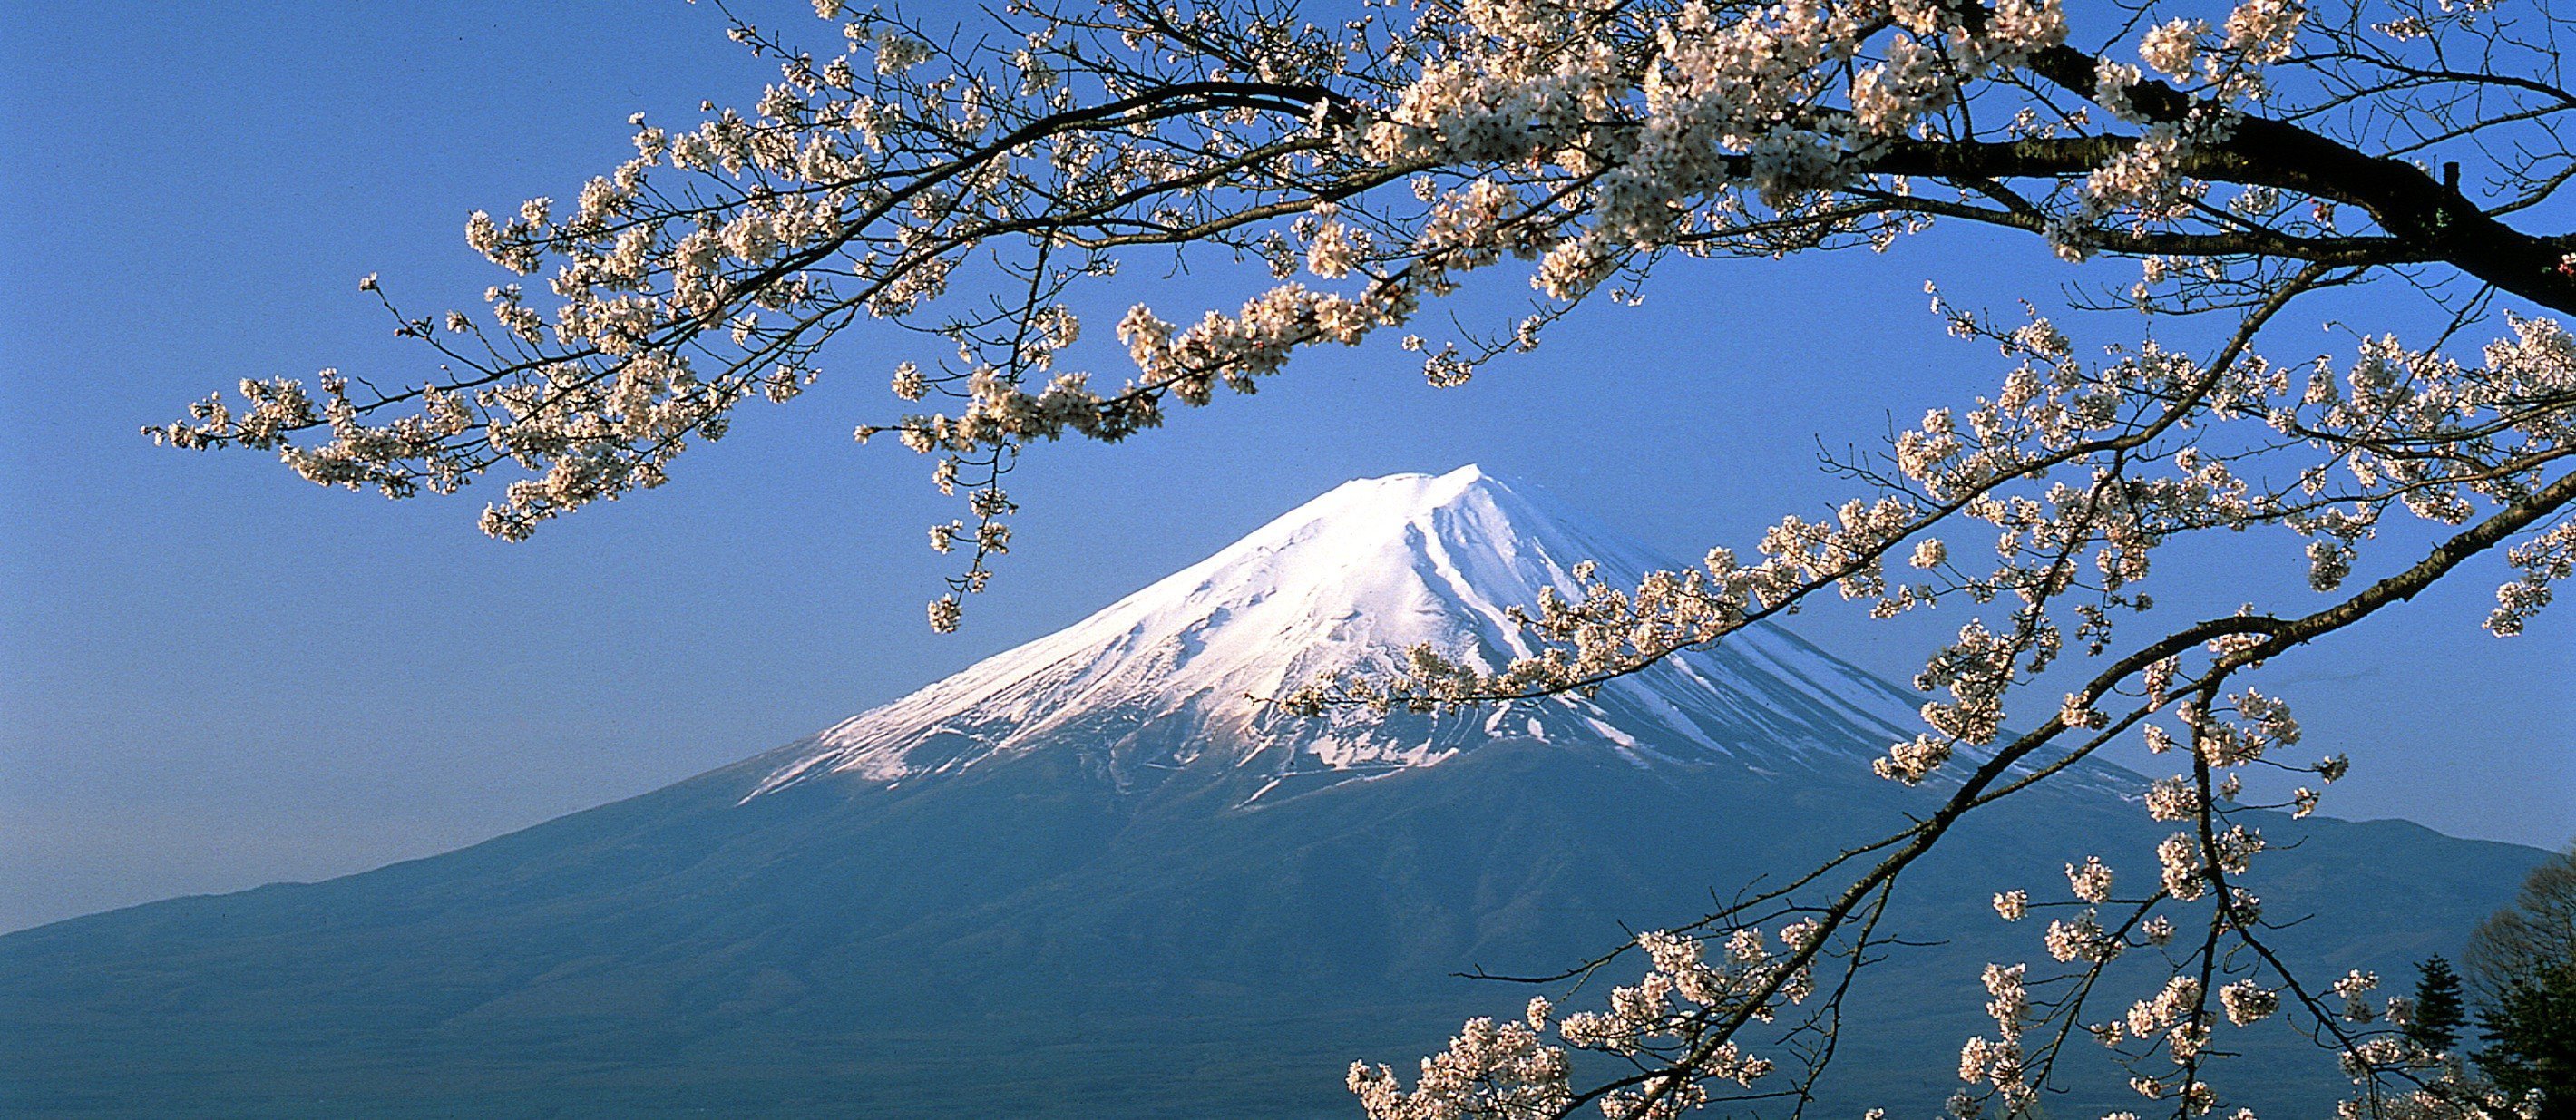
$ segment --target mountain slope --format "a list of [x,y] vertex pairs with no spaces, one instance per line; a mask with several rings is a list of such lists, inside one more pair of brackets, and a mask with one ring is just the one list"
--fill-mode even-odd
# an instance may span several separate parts
[[[1639,690],[1492,717],[1400,719],[1384,726],[1278,721],[1239,701],[1321,669],[1366,665],[1415,640],[1494,658],[1514,648],[1492,610],[1530,598],[1587,556],[1620,576],[1652,561],[1529,490],[1470,471],[1354,483],[1081,623],[809,739],[661,790],[450,853],[331,881],[151,904],[0,938],[0,1114],[55,1116],[842,1116],[1155,1117],[1348,1115],[1339,1072],[1354,1057],[1401,1062],[1437,1047],[1467,1014],[1511,1013],[1527,990],[1457,979],[1455,970],[1540,971],[1584,958],[1635,928],[1683,921],[1764,872],[1792,868],[1892,825],[1929,795],[1868,777],[1865,760],[1898,734],[1913,698],[1775,630],[1640,679]],[[1914,879],[1909,932],[1922,939],[1860,992],[1876,1030],[1847,1037],[1834,1103],[1932,1109],[1959,1036],[1977,1027],[1982,963],[2033,956],[2035,930],[1994,922],[1984,898],[2003,885],[2048,890],[2079,835],[2116,864],[2139,868],[2161,831],[2108,789],[2109,772],[1981,810]],[[2388,971],[2455,944],[2540,854],[2396,825],[2277,821],[2266,835],[2307,842],[2257,865],[2269,913],[2335,912],[2284,937],[2299,958]],[[2284,1064],[2241,1104],[2314,1104],[2331,1085],[2328,1068]]]
[[1201,761],[1249,769],[1299,793],[1404,767],[1433,765],[1486,742],[1525,737],[1695,765],[1730,759],[1764,769],[1846,766],[1913,734],[1920,699],[1766,624],[1607,685],[1598,696],[1478,713],[1387,718],[1347,711],[1325,721],[1291,716],[1248,699],[1281,695],[1325,672],[1394,668],[1417,643],[1489,671],[1533,650],[1504,611],[1536,602],[1543,588],[1579,597],[1574,567],[1588,560],[1614,585],[1670,565],[1529,486],[1496,478],[1471,465],[1440,476],[1409,474],[1350,482],[1275,520],[1229,547],[1074,624],[825,731],[813,746],[792,753],[759,787],[762,794],[825,772],[885,783],[942,775],[1040,747],[1077,751],[1124,789]]

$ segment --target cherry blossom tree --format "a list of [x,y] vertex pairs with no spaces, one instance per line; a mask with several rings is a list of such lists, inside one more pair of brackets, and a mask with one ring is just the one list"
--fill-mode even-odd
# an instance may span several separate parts
[[[1328,10],[1284,0],[1020,0],[961,29],[817,0],[823,25],[733,17],[733,38],[781,66],[759,103],[678,126],[635,118],[635,155],[560,204],[470,218],[466,239],[510,274],[478,313],[395,319],[437,357],[427,377],[249,380],[149,434],[180,447],[266,450],[311,481],[403,496],[507,478],[482,527],[510,540],[590,503],[660,486],[683,449],[722,438],[737,407],[798,396],[834,337],[874,319],[936,338],[892,376],[890,413],[855,434],[899,439],[966,508],[931,538],[966,555],[930,622],[949,629],[1009,544],[1007,473],[1024,451],[1067,436],[1117,442],[1283,372],[1304,348],[1396,338],[1442,386],[1540,340],[1563,314],[1702,259],[1882,249],[1941,223],[2030,235],[2068,261],[2134,260],[2136,281],[2101,300],[2213,326],[2207,348],[2076,336],[2035,311],[2004,319],[1933,296],[1953,332],[1999,351],[1994,393],[1930,412],[1879,451],[1835,463],[1854,496],[1825,520],[1783,517],[1746,550],[1713,549],[1701,566],[1529,603],[1519,617],[1543,652],[1501,667],[1416,650],[1405,673],[1316,683],[1276,703],[1431,708],[1580,692],[1821,598],[1857,599],[1882,618],[1954,601],[1972,618],[1924,661],[1924,732],[1885,751],[1877,772],[1939,793],[1938,811],[1789,882],[1585,965],[1645,970],[1595,1009],[1472,1022],[1410,1082],[1386,1066],[1355,1066],[1350,1084],[1371,1117],[1670,1117],[1739,1093],[1803,1103],[1819,1063],[1765,1052],[1756,1025],[1838,1003],[1904,873],[1979,807],[2051,779],[2126,736],[2177,762],[2141,799],[2173,832],[2143,869],[2071,851],[2064,898],[1998,893],[1999,919],[2054,911],[2030,963],[1994,966],[1983,979],[1993,1035],[1963,1041],[1954,1114],[2032,1115],[2067,1046],[2104,1045],[2129,1066],[2141,1105],[2185,1118],[2222,1107],[2227,1033],[2283,1023],[2320,1041],[2355,1083],[2346,1116],[2506,1116],[2535,1106],[2464,1090],[2365,974],[2303,978],[2271,948],[2272,921],[2239,879],[2266,848],[2249,810],[2312,811],[2345,762],[2297,756],[2298,721],[2244,674],[2416,594],[2491,551],[2513,568],[2486,626],[2517,634],[2576,568],[2576,339],[2551,315],[2576,310],[2576,234],[2562,232],[2576,159],[2560,129],[2576,106],[2555,45],[2576,26],[2541,0],[2243,0],[2225,11],[2147,0],[2070,11],[2057,0],[1432,0]],[[2287,540],[2325,605],[2146,623],[2153,557],[2173,540],[2251,528]],[[1073,305],[1142,253],[1264,268],[1272,285],[1240,307],[1172,317],[1139,304],[1113,326],[1131,369],[1109,381],[1069,368],[1083,329]],[[2449,324],[2423,338],[2376,330],[2322,354],[2281,339],[2319,293],[2368,283],[2428,301]],[[1528,313],[1434,330],[1474,274],[1525,275]],[[2063,661],[2083,669],[2032,727],[2007,727],[2006,706]],[[2256,767],[2308,777],[2284,805],[2255,804],[2241,778]],[[2120,995],[2106,964],[2152,957],[2162,982]],[[1608,1055],[1618,1073],[1580,1080],[1573,1053]]]

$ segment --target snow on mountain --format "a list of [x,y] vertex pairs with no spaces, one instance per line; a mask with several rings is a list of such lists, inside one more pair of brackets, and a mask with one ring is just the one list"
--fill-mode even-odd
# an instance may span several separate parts
[[1123,788],[1136,788],[1191,765],[1243,766],[1268,777],[1254,801],[1441,761],[1506,737],[1615,751],[1641,764],[1733,762],[1766,771],[1829,761],[1855,766],[1917,728],[1920,697],[1861,671],[1772,626],[1758,626],[1611,684],[1590,700],[1567,698],[1467,713],[1295,717],[1252,698],[1282,695],[1322,672],[1388,667],[1416,642],[1489,669],[1531,650],[1504,609],[1535,602],[1542,587],[1575,594],[1574,565],[1589,558],[1613,584],[1671,565],[1530,487],[1467,466],[1443,475],[1409,474],[1350,481],[1214,554],[1052,635],[1021,646],[825,731],[760,784],[757,795],[830,772],[893,785],[1032,751],[1069,750]]

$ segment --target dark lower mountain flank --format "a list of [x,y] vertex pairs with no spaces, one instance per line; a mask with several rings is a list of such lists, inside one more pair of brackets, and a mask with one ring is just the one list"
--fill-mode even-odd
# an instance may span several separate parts
[[[31,1116],[905,1116],[1150,1117],[1351,1115],[1339,1072],[1354,1057],[1403,1063],[1438,1046],[1466,1014],[1511,1014],[1528,991],[1448,975],[1470,966],[1529,972],[1578,961],[1638,927],[1686,920],[1757,867],[1791,867],[1890,819],[1908,798],[1876,779],[1777,781],[1740,769],[1652,767],[1536,744],[1498,744],[1466,759],[1249,810],[1233,781],[1171,781],[1141,799],[1100,789],[1035,760],[912,791],[815,785],[736,805],[765,771],[757,761],[453,853],[329,882],[151,904],[0,938],[0,1112]],[[1949,943],[1900,953],[1863,983],[1865,1033],[1846,1038],[1836,1101],[1935,1108],[1959,1038],[1979,1027],[1974,977],[1985,962],[2037,956],[2035,923],[2001,924],[1984,901],[2000,885],[2052,890],[2073,830],[2109,835],[2115,864],[2143,869],[2156,832],[2137,811],[2042,794],[1976,819],[1915,885],[1918,933]],[[2261,862],[2254,883],[2273,914],[2330,913],[2280,938],[2316,966],[2402,972],[2406,960],[2451,949],[2539,857],[2531,849],[2450,839],[2411,825],[2310,820],[2266,830],[2305,843]],[[2337,1087],[2322,1057],[2288,1049],[2248,1104],[2316,1104]]]

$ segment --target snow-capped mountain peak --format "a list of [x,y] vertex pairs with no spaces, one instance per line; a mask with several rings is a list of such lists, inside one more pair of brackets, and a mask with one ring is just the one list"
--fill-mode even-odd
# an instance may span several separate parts
[[1591,700],[1561,699],[1481,712],[1380,717],[1362,712],[1299,719],[1255,698],[1280,696],[1322,673],[1387,667],[1418,642],[1491,669],[1530,648],[1504,611],[1535,602],[1542,587],[1575,593],[1574,566],[1588,559],[1614,584],[1668,564],[1531,487],[1468,466],[1441,475],[1405,474],[1348,482],[1271,522],[1228,547],[1080,621],[824,731],[761,784],[761,793],[827,773],[897,784],[1035,751],[1070,751],[1125,788],[1198,764],[1246,767],[1273,778],[1255,799],[1438,762],[1496,739],[1534,739],[1683,764],[1728,760],[1769,770],[1830,758],[1857,761],[1910,734],[1918,699],[1771,627],[1758,627],[1611,685]]

